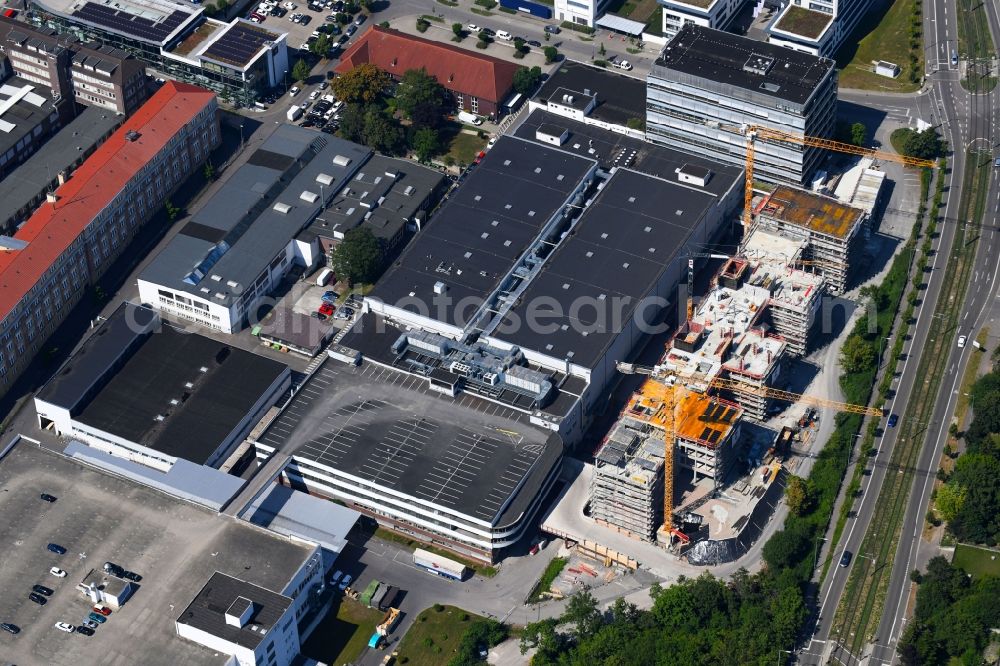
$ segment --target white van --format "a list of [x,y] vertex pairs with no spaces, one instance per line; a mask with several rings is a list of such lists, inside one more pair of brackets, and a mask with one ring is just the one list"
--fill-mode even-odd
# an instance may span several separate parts
[[496,34],[496,38],[505,41],[513,41],[513,36],[508,32],[503,30],[499,30]]
[[325,286],[329,283],[332,278],[334,274],[333,270],[329,268],[326,268],[321,271],[316,279],[316,284],[321,287]]
[[476,115],[465,111],[460,111],[458,114],[458,120],[463,123],[467,123],[475,125],[481,125],[483,120]]

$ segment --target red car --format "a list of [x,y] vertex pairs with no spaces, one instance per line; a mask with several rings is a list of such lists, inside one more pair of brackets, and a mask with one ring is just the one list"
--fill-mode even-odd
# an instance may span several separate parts
[[108,616],[112,613],[111,609],[106,606],[102,605],[97,605],[92,608],[93,612],[99,613],[99,614],[104,616]]
[[328,317],[333,315],[335,308],[328,303],[324,303],[319,307],[318,312]]

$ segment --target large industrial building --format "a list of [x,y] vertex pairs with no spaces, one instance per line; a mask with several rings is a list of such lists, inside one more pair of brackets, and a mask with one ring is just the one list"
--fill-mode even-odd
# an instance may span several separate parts
[[218,467],[243,440],[264,414],[291,385],[290,372],[283,364],[171,326],[149,309],[125,303],[72,355],[34,398],[40,428],[53,430],[61,436],[79,439],[100,451],[166,472],[180,459],[199,465]]
[[94,41],[130,53],[150,67],[173,79],[196,84],[218,92],[222,97],[251,106],[260,92],[283,82],[289,67],[286,35],[241,18],[226,23],[206,17],[204,8],[200,4],[173,0],[116,0],[113,4],[78,0],[35,0],[37,23],[62,33],[69,33],[85,41]]
[[16,76],[11,76],[3,80],[3,65],[0,61],[0,180],[13,173],[42,146],[47,139],[58,131],[73,116],[72,101],[55,99],[52,91]]
[[5,393],[83,294],[86,287],[94,283],[131,240],[140,226],[161,209],[163,201],[193,172],[201,166],[220,140],[215,94],[188,84],[168,82],[73,173],[72,177],[47,196],[47,201],[11,236],[0,237],[4,252],[0,253],[0,389]]
[[[837,91],[835,63],[831,60],[692,24],[686,24],[667,44],[648,75],[646,132],[649,140],[735,166],[743,166],[746,158],[746,138],[739,132],[742,126],[759,125],[799,136],[832,137],[835,123]],[[755,177],[766,181],[802,184],[813,174],[822,155],[822,149],[794,142],[757,138],[755,146]]]
[[0,17],[0,48],[10,61],[12,68],[19,77],[50,89],[58,97],[73,100],[86,106],[96,106],[122,114],[130,115],[145,101],[148,95],[144,63],[120,49],[98,43],[85,44],[68,34],[61,35],[53,29],[42,28]]
[[[676,297],[675,291],[686,253],[711,241],[739,200],[738,170],[714,169],[697,158],[648,145],[649,163],[660,168],[663,178],[631,170],[635,155],[617,165],[610,177],[598,175],[598,164],[579,143],[588,139],[569,130],[568,119],[561,126],[545,123],[536,126],[535,142],[503,137],[368,296],[366,309],[403,326],[441,335],[454,341],[512,352],[542,373],[572,378],[579,386],[571,391],[580,398],[557,406],[563,413],[533,415],[539,425],[555,430],[570,444],[577,442],[589,424],[607,386],[616,378],[615,362],[628,356]],[[583,125],[582,130],[603,134],[609,133]],[[575,144],[583,156],[573,155]]]
[[769,42],[777,45],[820,56],[832,58],[853,32],[873,4],[870,0],[810,0],[808,6],[792,3],[785,4],[769,25],[767,30]]

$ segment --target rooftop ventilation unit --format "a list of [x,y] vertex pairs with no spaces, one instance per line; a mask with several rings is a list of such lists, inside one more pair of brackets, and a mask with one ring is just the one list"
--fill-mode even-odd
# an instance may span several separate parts
[[442,281],[436,281],[433,287],[433,292],[438,295],[444,294],[447,290],[447,285]]
[[311,191],[305,190],[300,195],[300,199],[309,203],[314,203],[319,199],[319,195]]
[[338,155],[333,158],[333,164],[341,167],[345,167],[349,165],[353,161],[349,157],[342,155]]
[[324,173],[320,173],[315,178],[316,182],[321,184],[325,186],[330,186],[334,182],[334,178],[330,175]]
[[755,54],[751,54],[743,67],[743,71],[763,76],[767,74],[774,65],[774,59],[767,56]]
[[291,209],[291,205],[284,203],[278,202],[274,204],[273,209],[275,211],[282,214],[287,214]]
[[136,141],[141,135],[137,131],[133,130],[128,130],[125,135],[125,139],[130,142]]

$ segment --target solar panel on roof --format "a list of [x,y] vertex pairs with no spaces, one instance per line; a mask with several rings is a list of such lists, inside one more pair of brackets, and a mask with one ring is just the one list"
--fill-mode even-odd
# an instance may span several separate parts
[[73,16],[89,22],[124,34],[159,43],[165,40],[177,27],[190,18],[191,14],[176,10],[161,20],[155,21],[107,6],[97,4],[90,2],[85,2],[81,8],[73,12]]
[[732,408],[728,408],[722,415],[719,420],[725,423],[730,423],[733,419],[737,409]]
[[717,443],[720,438],[722,433],[717,430],[712,430],[708,438],[708,441],[713,444]]
[[713,432],[711,428],[705,427],[703,430],[699,439],[704,440],[708,440],[711,433]]
[[230,29],[203,54],[207,57],[241,66],[246,65],[255,54],[266,44],[277,37],[271,33],[242,23],[238,23]]

